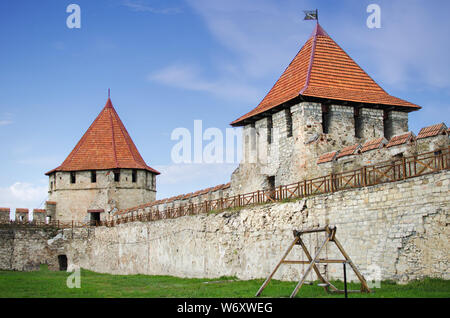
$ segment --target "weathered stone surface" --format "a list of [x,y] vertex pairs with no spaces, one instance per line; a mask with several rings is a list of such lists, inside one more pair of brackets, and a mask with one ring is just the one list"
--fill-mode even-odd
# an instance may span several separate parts
[[[191,216],[145,223],[139,222],[123,224],[112,228],[100,227],[87,236],[86,230],[75,232],[73,240],[65,233],[68,240],[65,249],[70,263],[99,272],[131,274],[171,275],[185,277],[217,277],[225,275],[234,275],[242,279],[262,278],[268,275],[292,240],[292,230],[328,224],[337,226],[337,237],[362,272],[372,272],[374,267],[379,269],[382,279],[405,281],[426,276],[449,279],[449,245],[450,231],[448,226],[449,190],[449,172],[445,171],[399,182],[317,196],[291,203],[265,205],[243,209],[238,212]],[[301,274],[302,265],[286,265],[281,268],[275,278],[286,280],[298,280]],[[342,278],[342,266],[330,264],[326,270],[330,278]],[[322,239],[322,235],[305,236],[306,245],[314,250]],[[334,259],[339,257],[335,248],[329,247],[324,255]],[[301,259],[300,249],[296,249],[289,258]]]

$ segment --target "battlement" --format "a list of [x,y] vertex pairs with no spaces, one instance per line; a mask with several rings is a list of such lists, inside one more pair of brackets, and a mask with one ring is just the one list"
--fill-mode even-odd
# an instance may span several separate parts
[[413,132],[409,132],[393,136],[389,140],[383,137],[369,140],[362,144],[357,143],[353,145],[329,152],[321,154],[316,162],[322,173],[332,172],[336,173],[359,168],[363,166],[398,159],[407,156],[409,156],[424,152],[430,152],[450,146],[448,129],[444,123],[441,123],[427,127],[421,129],[417,137],[415,136]]

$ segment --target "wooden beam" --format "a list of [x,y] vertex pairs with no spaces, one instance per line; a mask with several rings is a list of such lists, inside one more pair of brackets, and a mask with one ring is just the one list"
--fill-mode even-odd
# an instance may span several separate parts
[[295,288],[290,297],[290,298],[294,298],[303,284],[306,279],[306,278],[310,271],[314,268],[316,268],[315,262],[318,257],[320,253],[324,247],[328,242],[330,237],[328,235],[326,238],[319,249],[306,270],[304,275]]

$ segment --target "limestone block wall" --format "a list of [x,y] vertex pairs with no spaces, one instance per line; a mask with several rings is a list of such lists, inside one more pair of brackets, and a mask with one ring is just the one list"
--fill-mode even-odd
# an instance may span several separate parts
[[114,181],[114,173],[110,170],[106,170],[96,171],[96,181],[92,183],[91,176],[91,171],[77,171],[76,176],[75,183],[71,183],[70,172],[57,172],[52,174],[49,179],[49,201],[56,202],[55,214],[53,219],[64,221],[89,221],[89,216],[86,210],[93,210],[102,209],[106,212],[101,214],[102,219],[107,219],[109,215],[119,210],[154,201],[156,197],[156,184],[154,175],[144,170],[137,170],[137,178],[136,182],[132,182],[132,169],[120,169],[120,179],[118,182]]
[[15,213],[15,221],[18,222],[28,222],[29,220],[29,209],[21,208],[16,208]]
[[358,143],[363,143],[372,139],[382,137],[387,133],[391,135],[398,135],[408,130],[408,114],[396,111],[387,111],[385,119],[385,112],[381,109],[360,108],[356,111],[353,106],[339,105],[327,105],[311,102],[301,102],[276,112],[245,126],[243,130],[243,160],[239,166],[234,172],[231,179],[232,187],[236,193],[242,194],[268,188],[268,177],[275,177],[275,186],[297,182],[300,180],[323,176],[322,167],[317,166],[316,162],[319,156],[325,153]]
[[[78,230],[71,239],[70,230],[66,230],[64,237],[67,241],[65,249],[69,262],[94,271],[119,274],[132,274],[171,275],[183,277],[205,277],[236,276],[241,279],[265,278],[277,263],[292,240],[292,230],[327,225],[337,225],[337,237],[360,270],[367,276],[371,273],[379,273],[381,279],[391,279],[402,282],[427,276],[449,279],[450,237],[449,207],[450,171],[436,173],[398,182],[316,196],[295,202],[271,204],[246,208],[234,213],[205,214],[148,222],[137,222],[122,224],[111,228],[97,227],[87,238],[85,230]],[[302,272],[302,265],[284,265],[274,278],[285,280],[298,280]],[[331,278],[342,279],[342,266],[320,267]],[[313,251],[323,238],[319,235],[305,236],[306,244]],[[330,258],[339,258],[337,251],[331,247],[323,253]],[[297,248],[288,259],[304,259]],[[350,273],[349,279],[356,279]]]
[[49,264],[49,269],[58,270],[58,260],[57,256],[64,253],[62,234],[58,236],[56,231],[52,229],[36,228],[23,226],[21,227],[9,225],[7,226],[0,226],[0,270],[9,270],[26,271],[39,270],[40,264]]
[[9,222],[10,220],[10,208],[0,208],[0,222]]

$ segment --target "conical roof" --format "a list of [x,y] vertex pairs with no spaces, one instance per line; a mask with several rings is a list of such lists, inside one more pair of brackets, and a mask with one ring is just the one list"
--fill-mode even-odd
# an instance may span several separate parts
[[414,104],[395,97],[388,94],[327,34],[317,22],[314,32],[295,57],[269,92],[257,107],[230,124],[236,126],[243,125],[245,120],[276,107],[299,96],[311,97],[360,103],[393,106],[409,111],[420,109],[420,107]]
[[106,170],[119,168],[140,169],[146,170],[156,174],[160,173],[147,165],[141,156],[114,108],[109,97],[105,106],[69,155],[60,166],[46,173],[48,175],[56,171],[73,171],[96,170]]

